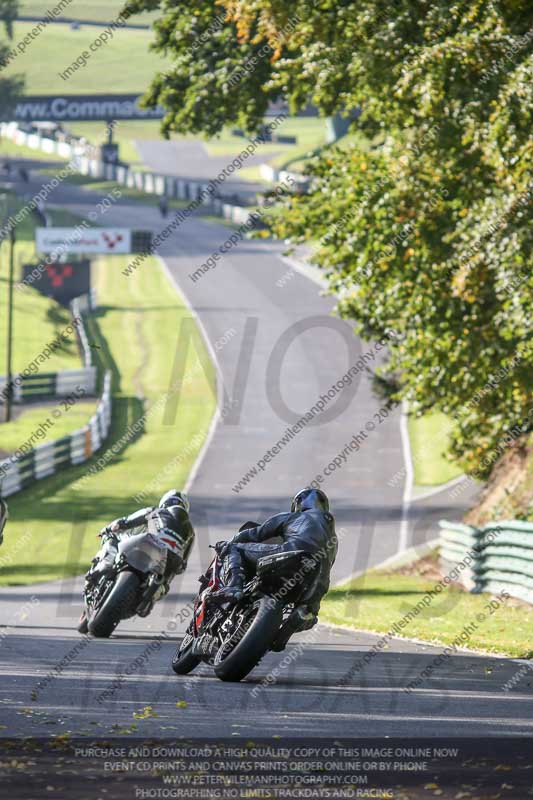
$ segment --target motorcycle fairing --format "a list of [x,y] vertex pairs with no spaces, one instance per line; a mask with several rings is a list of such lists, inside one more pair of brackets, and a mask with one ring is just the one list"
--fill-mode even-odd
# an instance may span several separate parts
[[135,569],[143,573],[154,572],[161,576],[165,573],[167,554],[167,549],[165,545],[160,542],[158,537],[148,533],[143,533],[119,540],[118,547],[119,556],[123,556],[128,564]]

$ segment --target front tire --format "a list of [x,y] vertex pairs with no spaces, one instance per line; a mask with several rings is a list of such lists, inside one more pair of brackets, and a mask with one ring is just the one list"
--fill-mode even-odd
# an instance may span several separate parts
[[125,571],[120,573],[113,588],[103,604],[89,620],[88,629],[91,634],[98,638],[108,638],[121,620],[132,615],[135,611],[139,598],[140,579],[135,573]]
[[283,616],[283,606],[267,596],[259,600],[255,616],[242,638],[235,647],[224,657],[224,645],[216,655],[214,670],[217,677],[224,681],[240,681],[257,665],[268,651],[272,642],[279,630]]
[[87,615],[85,611],[83,611],[78,624],[77,629],[80,634],[86,635],[88,632],[88,622]]
[[186,633],[180,645],[177,649],[172,662],[172,668],[175,673],[179,675],[189,674],[194,668],[200,664],[201,659],[191,653],[192,647],[194,643],[194,639],[191,634]]

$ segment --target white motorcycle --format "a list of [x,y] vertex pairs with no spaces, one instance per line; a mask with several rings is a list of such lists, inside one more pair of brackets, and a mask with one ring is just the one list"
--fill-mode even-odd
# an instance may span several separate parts
[[93,560],[91,568],[88,573],[84,593],[85,608],[78,626],[79,633],[90,633],[96,637],[105,638],[110,636],[120,621],[137,615],[143,617],[149,616],[156,600],[167,594],[168,588],[165,578],[168,558],[178,556],[186,562],[186,545],[177,534],[164,528],[160,529],[149,525],[148,531],[119,540],[117,549],[110,550],[108,541]]

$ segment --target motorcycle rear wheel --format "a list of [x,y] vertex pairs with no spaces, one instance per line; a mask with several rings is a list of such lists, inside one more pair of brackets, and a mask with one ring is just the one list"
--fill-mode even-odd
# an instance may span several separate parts
[[225,657],[221,652],[224,646],[220,649],[215,658],[214,672],[220,680],[236,682],[242,680],[261,660],[268,651],[272,642],[279,630],[283,616],[283,605],[266,596],[261,599],[257,605],[255,616],[244,634],[238,643]]
[[201,659],[191,653],[192,647],[194,643],[194,639],[191,634],[186,633],[180,645],[176,651],[172,663],[172,668],[175,673],[179,675],[189,674],[193,669],[201,663]]
[[101,607],[89,618],[88,629],[91,634],[98,638],[109,638],[120,621],[134,613],[139,599],[140,578],[132,572],[124,571],[119,574],[113,588]]

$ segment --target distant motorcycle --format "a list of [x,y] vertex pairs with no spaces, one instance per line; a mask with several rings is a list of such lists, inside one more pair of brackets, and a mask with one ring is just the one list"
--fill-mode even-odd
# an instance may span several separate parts
[[[256,666],[268,651],[282,649],[290,634],[298,630],[299,617],[297,607],[311,596],[319,571],[319,563],[307,552],[299,550],[266,556],[259,560],[255,574],[247,576],[242,599],[236,604],[225,603],[219,606],[210,601],[210,595],[223,587],[225,580],[223,560],[217,552],[205,574],[200,577],[200,590],[195,601],[192,619],[171,663],[174,671],[178,675],[187,674],[202,662],[212,665],[216,676],[224,681],[240,681]],[[241,529],[249,527],[255,523],[246,523]]]
[[120,621],[136,616],[145,617],[149,615],[156,600],[163,596],[167,590],[164,578],[168,552],[172,552],[176,542],[165,541],[166,535],[164,528],[160,533],[148,532],[120,539],[118,545],[118,551],[113,563],[102,571],[102,559],[96,556],[88,573],[84,594],[85,609],[78,627],[80,633],[90,633],[96,637],[106,638],[110,636]]

